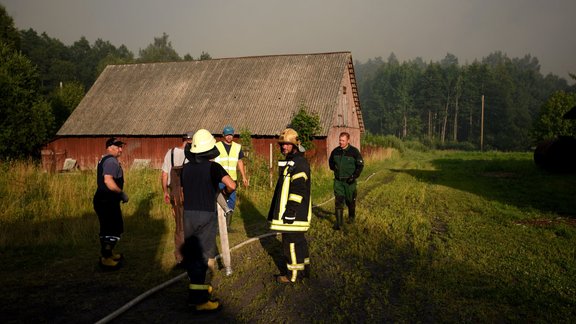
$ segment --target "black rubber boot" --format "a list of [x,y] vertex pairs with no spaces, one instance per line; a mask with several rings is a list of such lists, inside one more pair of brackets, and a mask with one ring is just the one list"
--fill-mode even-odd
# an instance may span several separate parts
[[348,221],[346,221],[350,224],[354,223],[355,219],[355,203],[353,203],[348,206]]
[[333,228],[336,230],[340,230],[343,225],[343,209],[339,209],[341,208],[335,210],[336,218],[336,223],[335,223]]
[[113,247],[114,249],[116,243],[103,237],[100,238],[101,248],[101,256],[99,264],[102,269],[106,271],[113,271],[117,270],[121,268],[123,263],[123,254],[118,254],[113,252]]

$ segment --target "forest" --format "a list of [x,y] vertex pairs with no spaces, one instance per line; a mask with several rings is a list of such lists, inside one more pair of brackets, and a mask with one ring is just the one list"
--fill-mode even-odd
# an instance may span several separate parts
[[[404,140],[417,140],[433,148],[480,149],[508,151],[527,151],[541,140],[560,135],[574,135],[573,121],[562,120],[560,116],[576,104],[576,87],[564,79],[552,74],[542,75],[538,58],[529,55],[519,58],[509,58],[504,52],[496,51],[481,59],[470,63],[461,64],[456,56],[449,53],[439,62],[425,61],[421,58],[401,62],[392,52],[385,61],[380,57],[361,62],[354,62],[362,112],[367,134],[392,135]],[[204,50],[196,59],[189,54],[180,56],[173,47],[166,33],[154,38],[153,42],[139,51],[137,56],[124,45],[117,46],[98,38],[92,45],[84,36],[69,46],[48,35],[31,29],[18,30],[2,5],[0,5],[0,130],[0,156],[6,158],[38,157],[41,149],[55,134],[107,65],[137,63],[212,59]],[[570,73],[573,84],[576,77]]]
[[[484,148],[505,151],[527,151],[541,140],[560,135],[573,135],[573,127],[565,127],[564,134],[557,134],[558,125],[553,126],[546,120],[540,120],[546,113],[560,116],[576,104],[573,86],[569,86],[566,80],[552,74],[542,75],[538,59],[529,55],[519,58],[510,58],[504,53],[496,51],[481,59],[461,66],[457,57],[449,53],[439,62],[426,62],[420,58],[401,63],[392,52],[386,61],[381,58],[371,59],[364,63],[355,62],[363,116],[368,131],[375,134],[393,135],[402,139],[415,139],[438,147],[479,149],[481,134]],[[545,107],[550,98],[554,98],[557,102]]]

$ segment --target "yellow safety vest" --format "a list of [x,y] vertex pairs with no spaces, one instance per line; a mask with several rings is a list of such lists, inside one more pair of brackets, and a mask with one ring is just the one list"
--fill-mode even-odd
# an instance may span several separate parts
[[227,152],[223,142],[219,142],[215,144],[220,153],[220,154],[215,160],[215,162],[219,163],[227,172],[234,181],[238,180],[237,179],[237,168],[238,160],[241,148],[240,144],[232,142],[229,154],[228,152]]

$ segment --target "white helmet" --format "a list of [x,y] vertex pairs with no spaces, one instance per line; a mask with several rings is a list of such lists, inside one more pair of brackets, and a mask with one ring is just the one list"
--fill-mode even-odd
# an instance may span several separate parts
[[215,147],[216,141],[212,134],[208,130],[204,129],[200,129],[193,135],[191,149],[190,151],[193,153],[201,153],[206,152],[211,150]]

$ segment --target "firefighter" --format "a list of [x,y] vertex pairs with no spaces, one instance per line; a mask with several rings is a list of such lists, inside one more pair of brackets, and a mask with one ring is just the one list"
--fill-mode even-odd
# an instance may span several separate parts
[[360,175],[363,169],[364,164],[362,156],[357,148],[349,144],[350,136],[346,131],[339,134],[339,146],[332,151],[329,160],[330,169],[334,171],[334,184],[335,204],[336,222],[334,226],[334,230],[339,230],[343,225],[344,203],[348,208],[348,223],[353,223],[355,219],[356,198],[357,194],[356,188],[357,184],[356,180]]
[[271,231],[279,231],[282,235],[283,252],[287,267],[280,269],[280,274],[276,276],[276,282],[283,284],[290,284],[309,276],[310,268],[308,245],[305,235],[309,228],[312,214],[310,190],[311,186],[310,167],[302,152],[304,151],[298,138],[297,132],[291,128],[287,128],[280,134],[278,142],[281,152],[286,158],[278,162],[279,168],[279,176],[268,216]]
[[181,175],[181,184],[183,189],[184,225],[185,242],[183,247],[184,263],[186,267],[190,283],[188,288],[188,304],[196,313],[210,312],[222,309],[219,301],[212,298],[212,287],[207,279],[208,261],[216,255],[216,236],[218,225],[216,205],[216,198],[219,192],[219,182],[224,183],[226,193],[231,193],[237,186],[221,165],[211,160],[218,156],[219,152],[215,145],[215,139],[208,130],[200,129],[193,135],[192,144],[187,144],[184,153],[189,162],[184,165]]

